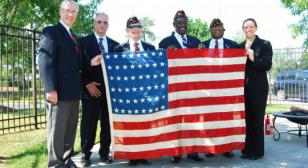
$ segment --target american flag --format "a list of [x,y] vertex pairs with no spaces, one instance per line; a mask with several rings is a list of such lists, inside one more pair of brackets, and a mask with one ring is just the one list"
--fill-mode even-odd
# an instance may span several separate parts
[[162,156],[174,156],[187,153],[200,152],[217,154],[243,148],[245,140],[244,85],[244,73],[246,58],[244,49],[233,49],[216,50],[209,49],[179,49],[175,50],[157,50],[137,52],[111,53],[104,54],[102,63],[107,91],[112,137],[112,146],[114,159],[127,159],[158,158]]

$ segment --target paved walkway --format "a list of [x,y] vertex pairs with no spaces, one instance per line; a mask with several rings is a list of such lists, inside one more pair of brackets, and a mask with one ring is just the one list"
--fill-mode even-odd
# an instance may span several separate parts
[[[205,158],[204,162],[195,162],[191,161],[184,157],[179,164],[172,164],[169,157],[162,157],[164,158],[149,160],[152,164],[149,166],[139,165],[135,167],[140,168],[303,168],[308,167],[308,149],[306,146],[306,139],[304,136],[300,138],[297,136],[286,134],[282,134],[279,141],[274,141],[271,136],[265,136],[265,156],[261,159],[254,161],[240,159],[240,155],[241,155],[240,151],[234,151],[235,158],[229,159],[222,156],[216,156],[212,158],[207,158],[203,155],[199,155]],[[92,163],[90,167],[95,168],[130,168],[127,164],[127,160],[116,160],[113,164],[107,165],[100,162],[98,152],[99,145],[95,145],[91,159]],[[276,125],[279,130],[284,130],[292,128],[297,128],[297,125],[288,121],[285,119],[278,118],[276,121]],[[73,159],[79,167],[81,163],[79,163],[81,155],[77,154]]]

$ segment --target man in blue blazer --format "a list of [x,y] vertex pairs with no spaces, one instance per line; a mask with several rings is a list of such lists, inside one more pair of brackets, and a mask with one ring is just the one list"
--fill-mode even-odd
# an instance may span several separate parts
[[45,93],[47,117],[47,127],[48,167],[75,168],[76,166],[71,159],[71,157],[74,151],[73,150],[79,113],[79,105],[81,85],[81,64],[80,49],[78,45],[77,38],[71,30],[71,28],[77,17],[79,6],[74,0],[65,0],[61,3],[60,12],[60,23],[43,29],[41,40],[39,46],[38,61],[39,71],[45,87]]
[[[188,35],[187,32],[187,23],[188,19],[184,11],[182,10],[178,10],[180,11],[177,11],[174,17],[173,25],[176,31],[172,33],[172,35],[165,38],[159,43],[159,48],[164,49],[177,49],[194,48],[198,48],[199,44],[201,43],[199,39],[193,36]],[[203,159],[198,156],[198,153],[191,153],[187,155],[188,158],[195,161],[203,161]],[[172,159],[172,163],[179,163],[181,159],[181,156],[174,156]]]
[[[231,40],[224,38],[223,39],[225,29],[224,28],[223,23],[218,18],[214,18],[211,23],[210,26],[211,36],[212,38],[208,40],[203,42],[201,45],[203,45],[202,47],[206,48],[215,49],[220,49],[235,48],[239,48],[238,44],[235,42]],[[233,158],[234,154],[230,151],[231,152],[227,152],[223,153],[224,156],[228,158]],[[205,155],[208,157],[213,157],[216,155],[209,153]]]
[[209,48],[213,49],[216,48],[221,49],[234,48],[238,48],[238,44],[235,42],[231,40],[224,38],[223,39],[225,29],[224,28],[223,23],[219,20],[221,19],[216,18],[214,19],[213,19],[210,25],[211,36],[212,38],[208,40],[207,40],[202,43],[204,48]]
[[109,164],[113,162],[112,158],[109,156],[111,140],[110,127],[106,94],[103,75],[101,66],[90,66],[91,59],[98,55],[100,56],[102,53],[109,52],[114,52],[116,46],[120,44],[109,37],[105,36],[109,26],[109,19],[107,14],[103,13],[97,13],[95,18],[93,22],[94,32],[87,36],[80,38],[80,44],[83,56],[83,71],[82,80],[83,84],[82,105],[81,134],[81,154],[82,152],[81,164],[84,166],[88,166],[91,164],[90,159],[91,154],[91,150],[95,142],[96,133],[98,120],[100,120],[100,146],[99,153],[101,161]]
[[188,35],[187,32],[187,24],[188,20],[186,15],[184,11],[182,10],[179,11],[178,10],[174,18],[173,25],[175,29],[175,32],[172,33],[171,36],[169,36],[160,41],[159,46],[159,48],[164,49],[173,49],[178,48],[176,49],[193,48],[198,48],[200,41],[199,39],[193,36]]

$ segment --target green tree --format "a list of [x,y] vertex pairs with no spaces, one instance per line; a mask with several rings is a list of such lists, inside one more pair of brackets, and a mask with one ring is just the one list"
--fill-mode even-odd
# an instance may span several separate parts
[[[59,7],[62,0],[3,0],[0,4],[0,13],[1,17],[0,20],[0,24],[22,28],[26,28],[34,30],[40,30],[45,26],[57,23],[59,20]],[[98,5],[102,1],[98,0],[91,0],[90,3],[84,4],[80,4],[79,0],[78,2],[80,6],[80,10],[79,11],[77,20],[73,27],[74,31],[78,34],[86,34],[92,32],[92,20]]]
[[156,37],[153,31],[150,30],[151,27],[155,25],[154,22],[156,20],[152,19],[148,18],[150,17],[144,17],[140,19],[140,21],[142,24],[144,30],[143,39],[145,41],[149,41],[153,43],[156,39]]
[[308,46],[308,1],[306,0],[281,0],[281,1],[285,7],[290,9],[293,15],[301,16],[300,17],[299,23],[295,24],[291,24],[290,27],[293,33],[293,36],[296,37],[300,35],[304,35],[305,36],[304,47],[307,48]]
[[188,18],[188,30],[187,34],[191,35],[196,37],[202,41],[204,41],[210,38],[210,32],[208,24],[204,21],[198,18],[196,19]]

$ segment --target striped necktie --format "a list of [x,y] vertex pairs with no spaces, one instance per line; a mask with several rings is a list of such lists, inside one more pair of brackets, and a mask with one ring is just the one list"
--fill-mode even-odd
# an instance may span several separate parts
[[215,43],[215,49],[218,49],[218,40],[216,38]]
[[139,51],[140,51],[139,44],[138,43],[134,43],[134,47],[136,52]]
[[77,53],[79,53],[79,51],[77,37],[73,32],[72,29],[69,29],[71,36],[71,38],[73,42],[74,48]]
[[183,48],[188,48],[187,39],[184,35],[181,35],[183,46]]
[[99,43],[98,43],[101,53],[104,53],[105,51],[103,44],[103,40],[105,40],[103,38],[99,38]]

